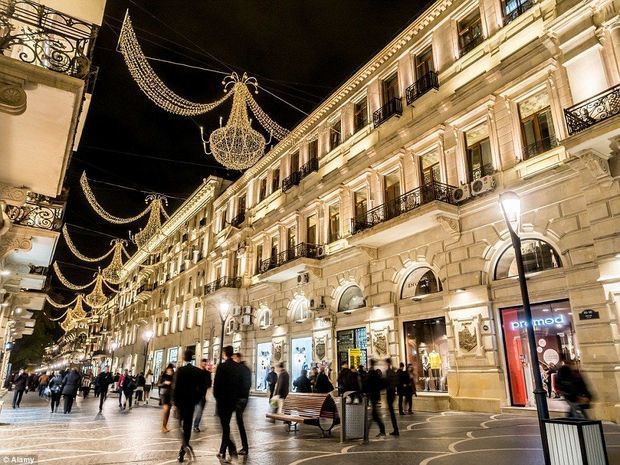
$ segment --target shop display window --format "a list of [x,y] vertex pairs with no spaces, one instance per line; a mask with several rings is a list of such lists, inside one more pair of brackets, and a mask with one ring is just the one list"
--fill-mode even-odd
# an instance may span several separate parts
[[426,391],[447,392],[447,376],[449,368],[449,357],[445,318],[433,318],[428,319],[405,322],[404,327],[406,354],[407,363],[413,365],[416,388],[418,392]]
[[441,282],[436,274],[429,267],[420,267],[415,269],[408,275],[403,284],[401,292],[401,299],[409,299],[443,291]]
[[[367,366],[367,334],[366,327],[362,327],[354,329],[346,330],[336,332],[337,333],[338,369],[344,362],[351,364],[350,357],[355,360],[357,365],[361,364],[362,365]],[[351,357],[351,351],[360,354],[353,357]],[[352,366],[349,368],[358,368]]]
[[256,390],[261,391],[266,391],[268,387],[266,379],[271,367],[272,351],[272,342],[266,342],[257,344],[256,369]]
[[301,375],[301,370],[305,369],[309,372],[312,361],[312,337],[304,337],[302,338],[292,339],[291,344],[292,349],[291,358],[292,361],[291,366],[291,383]]
[[[555,398],[555,374],[562,362],[571,361],[578,361],[578,353],[569,300],[531,305],[531,309],[538,355],[538,368],[549,397]],[[510,394],[512,405],[517,406],[533,405],[534,401],[531,395],[534,389],[534,383],[531,372],[527,336],[527,322],[523,314],[523,307],[518,307],[500,309],[502,328],[509,379]]]

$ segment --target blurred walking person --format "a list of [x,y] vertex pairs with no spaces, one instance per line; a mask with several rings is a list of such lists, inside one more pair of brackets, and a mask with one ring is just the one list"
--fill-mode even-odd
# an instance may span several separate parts
[[146,382],[146,380],[142,372],[140,372],[136,378],[136,389],[135,393],[136,397],[136,405],[138,406],[141,401],[143,400],[143,396]]
[[377,437],[385,437],[385,426],[378,412],[378,406],[381,396],[381,392],[385,387],[385,383],[380,371],[375,368],[375,360],[370,360],[370,366],[367,377],[366,390],[371,405],[372,419],[368,426],[369,430],[374,420],[379,426],[379,433]]
[[24,393],[27,388],[29,379],[27,373],[21,368],[18,373],[14,378],[14,387],[13,404],[13,408],[19,408]]
[[148,404],[150,397],[150,392],[153,386],[154,380],[153,374],[151,370],[152,369],[149,369],[145,377],[144,396],[145,403]]
[[281,413],[283,406],[285,400],[289,393],[290,379],[290,375],[286,370],[284,365],[285,364],[281,362],[278,367],[279,369],[278,378],[275,389],[274,395],[278,397],[278,413]]
[[589,409],[592,396],[582,376],[580,371],[576,368],[568,364],[564,364],[558,370],[556,380],[556,389],[563,395],[565,400],[569,406],[567,417],[575,419],[589,419],[585,409]]
[[398,385],[398,376],[392,365],[392,360],[388,357],[385,361],[387,366],[385,375],[386,381],[386,397],[388,409],[393,429],[390,435],[395,436],[399,436],[399,430],[394,409],[394,402],[396,399],[396,392]]
[[113,384],[113,378],[108,365],[105,370],[100,373],[96,378],[95,383],[98,387],[99,393],[99,413],[103,412],[102,411],[103,404],[107,398],[108,391],[110,384]]
[[251,378],[252,376],[251,371],[244,362],[240,353],[234,353],[233,360],[241,366],[242,381],[238,398],[235,407],[235,414],[238,427],[242,443],[242,448],[238,452],[239,455],[247,455],[249,450],[248,441],[243,418],[243,415],[248,403],[251,386]]
[[293,381],[293,385],[295,388],[295,392],[300,393],[312,393],[312,385],[310,380],[307,375],[307,370],[302,369],[299,377]]
[[79,389],[81,385],[81,377],[79,373],[76,368],[72,368],[65,376],[62,382],[62,394],[64,398],[64,414],[70,414],[71,412],[74,400],[78,393]]
[[407,414],[413,414],[413,397],[418,395],[417,394],[415,382],[415,376],[414,369],[412,364],[408,364],[406,370],[406,375],[408,379],[408,383],[405,389],[405,403],[408,409],[407,410]]
[[200,400],[195,407],[193,427],[194,432],[200,432],[200,426],[201,420],[206,402],[206,397],[208,390],[212,385],[212,378],[211,373],[208,369],[208,359],[202,359],[200,368],[202,373],[203,379],[204,377],[202,386],[203,390],[200,396]]
[[[216,456],[228,463],[232,457],[236,459],[238,455],[236,447],[230,436],[230,421],[240,395],[243,378],[241,366],[232,359],[233,354],[233,350],[232,346],[224,346],[223,351],[224,361],[219,364],[217,368],[213,385],[214,392],[213,393],[217,403],[216,406],[222,429],[222,439],[219,452]],[[228,451],[230,456],[227,460],[226,453]]]
[[48,386],[50,390],[50,405],[52,413],[57,412],[60,403],[63,377],[59,371],[49,380]]
[[314,391],[316,393],[321,393],[326,394],[332,392],[334,389],[333,385],[329,378],[325,372],[324,366],[320,366],[318,375],[315,382]]
[[39,378],[39,382],[38,389],[39,397],[45,397],[44,392],[45,394],[45,390],[48,386],[49,381],[49,377],[47,374],[47,372],[43,372]]
[[269,388],[269,393],[270,393],[269,397],[270,401],[274,394],[275,387],[277,383],[278,376],[275,372],[275,368],[271,367],[270,371],[267,375],[266,378],[266,382]]
[[168,424],[172,402],[172,385],[174,372],[174,368],[172,364],[169,364],[164,372],[160,377],[158,385],[159,388],[160,400],[162,407],[162,426],[161,431],[165,433],[170,431],[167,426]]
[[194,412],[197,404],[200,402],[206,391],[205,384],[205,377],[202,371],[191,363],[194,357],[194,351],[186,350],[183,355],[183,360],[187,363],[176,371],[173,384],[173,400],[175,407],[178,411],[182,430],[182,442],[178,457],[178,462],[183,462],[187,451],[193,456],[193,450],[190,444]]
[[86,374],[82,377],[81,388],[84,400],[88,397],[92,380],[92,370],[89,369]]

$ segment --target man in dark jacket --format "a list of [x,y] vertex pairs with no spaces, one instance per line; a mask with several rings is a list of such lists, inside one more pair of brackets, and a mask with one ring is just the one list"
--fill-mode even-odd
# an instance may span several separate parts
[[285,368],[284,363],[280,363],[278,367],[279,369],[278,380],[274,391],[275,395],[279,396],[279,406],[278,411],[280,412],[282,408],[284,399],[288,396],[290,384],[290,377],[288,373]]
[[399,367],[396,373],[397,373],[398,387],[397,386],[398,401],[399,415],[405,415],[404,408],[404,402],[411,384],[410,377],[407,371],[406,371],[404,363],[400,362]]
[[193,428],[194,432],[200,432],[200,425],[202,416],[206,402],[206,397],[208,389],[210,389],[212,385],[212,378],[211,373],[208,369],[208,359],[202,359],[200,368],[202,372],[204,378],[203,383],[204,392],[201,393],[201,399],[196,405],[194,415],[194,419]]
[[242,449],[237,452],[241,455],[247,455],[249,448],[248,441],[243,419],[244,410],[247,406],[251,387],[251,371],[244,362],[240,353],[235,353],[233,359],[241,366],[242,380],[242,384],[240,390],[238,399],[235,408],[235,413],[242,444]]
[[338,394],[341,396],[346,392],[345,387],[346,383],[347,383],[350,376],[350,371],[348,363],[344,362],[341,365],[337,380],[338,386]]
[[389,435],[395,436],[399,436],[399,431],[396,417],[394,409],[394,402],[396,398],[396,392],[398,385],[398,376],[392,365],[392,361],[390,357],[385,360],[387,366],[385,375],[386,377],[386,390],[387,404],[390,415],[393,430]]
[[62,394],[64,398],[64,413],[67,414],[71,413],[72,406],[75,398],[81,385],[81,376],[76,368],[72,368],[65,376],[62,383]]
[[275,372],[275,368],[271,367],[270,371],[267,376],[266,379],[267,384],[269,388],[270,395],[269,396],[269,400],[273,397],[276,384],[277,384],[278,375]]
[[191,362],[194,356],[194,352],[187,350],[182,357],[187,364],[176,371],[173,386],[173,400],[174,404],[178,410],[183,432],[183,438],[181,447],[179,451],[178,461],[183,462],[187,449],[191,454],[192,450],[189,442],[191,437],[193,417],[196,405],[200,402],[202,396],[205,391],[205,379],[204,375],[200,369],[191,364]]
[[312,388],[310,380],[307,376],[307,370],[302,369],[299,377],[293,381],[293,385],[295,388],[297,393],[312,393]]
[[28,382],[28,376],[26,372],[21,368],[18,373],[14,378],[14,390],[15,388],[13,399],[13,408],[19,408],[25,390],[26,390]]
[[110,372],[110,368],[108,365],[105,370],[100,373],[96,378],[95,383],[98,388],[100,396],[99,407],[99,413],[101,413],[103,404],[107,397],[109,385],[114,383],[113,378]]
[[235,410],[237,402],[240,397],[241,387],[243,384],[243,376],[241,368],[232,358],[233,354],[233,350],[232,346],[225,346],[223,349],[224,361],[219,364],[216,371],[213,387],[214,391],[213,393],[217,403],[217,413],[220,419],[222,430],[222,439],[219,452],[217,456],[222,459],[226,459],[226,451],[228,450],[231,457],[237,457],[237,453],[236,446],[230,437],[230,422],[232,415]]
[[320,366],[319,373],[315,382],[315,393],[322,393],[326,394],[331,392],[334,388],[328,376],[326,375],[324,366]]
[[[378,424],[380,432],[377,437],[385,436],[385,426],[378,412],[378,403],[380,402],[381,392],[385,387],[384,381],[379,370],[375,369],[375,360],[370,360],[370,366],[367,377],[366,390],[371,405],[372,417],[372,421],[374,421]],[[370,428],[370,423],[367,427]]]

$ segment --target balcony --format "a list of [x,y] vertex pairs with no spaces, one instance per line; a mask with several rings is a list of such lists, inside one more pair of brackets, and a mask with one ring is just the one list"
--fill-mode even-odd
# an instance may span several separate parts
[[408,105],[412,105],[414,101],[418,99],[432,89],[438,90],[439,86],[439,82],[437,73],[433,71],[429,71],[428,73],[422,76],[418,79],[410,86],[406,90],[406,100]]
[[245,211],[242,211],[232,219],[230,223],[232,226],[238,229],[245,220]]
[[282,186],[282,191],[286,192],[291,189],[295,186],[300,184],[303,179],[313,172],[317,171],[319,166],[318,158],[313,157],[306,163],[300,167],[300,169],[294,172],[289,176],[283,179]]
[[376,128],[392,117],[395,116],[400,117],[402,114],[402,99],[399,97],[395,97],[388,101],[380,108],[373,113],[373,127]]
[[563,110],[569,134],[571,136],[587,129],[614,116],[620,114],[620,85],[617,85],[588,99]]
[[13,224],[52,231],[60,231],[62,224],[62,220],[64,212],[64,203],[55,202],[51,199],[45,196],[29,193],[25,204],[19,207],[10,205],[6,207],[6,212],[8,216]]
[[231,277],[225,276],[205,285],[204,288],[204,294],[206,295],[211,294],[222,288],[241,288],[242,284],[242,277]]
[[264,281],[281,282],[294,277],[299,273],[306,270],[310,267],[315,264],[315,261],[323,257],[325,248],[321,245],[305,243],[299,243],[293,248],[283,251],[278,254],[260,262],[258,269],[260,276],[260,280]]
[[558,146],[558,142],[555,136],[551,135],[550,137],[544,138],[523,146],[523,160],[527,160],[541,154],[546,152]]
[[506,12],[506,7],[504,4],[504,10],[505,12],[503,18],[503,25],[505,26],[512,22],[532,7],[535,3],[531,0],[527,0],[523,2],[518,2],[516,7],[510,11]]
[[392,241],[398,240],[429,228],[435,226],[437,216],[456,217],[457,209],[454,194],[456,187],[436,182],[432,182],[404,194],[397,198],[370,210],[363,215],[351,219],[351,232],[353,236],[349,241],[351,244],[377,246],[383,245]]
[[3,34],[0,38],[0,53],[21,61],[56,72],[85,80],[89,79],[95,40],[98,32],[98,26],[78,19],[30,0],[0,0],[0,23]]

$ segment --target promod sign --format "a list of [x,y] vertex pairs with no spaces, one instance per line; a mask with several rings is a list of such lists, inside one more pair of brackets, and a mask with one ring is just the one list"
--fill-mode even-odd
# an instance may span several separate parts
[[[538,327],[542,327],[558,325],[564,325],[566,322],[563,314],[554,317],[542,318],[533,318],[533,324],[534,328]],[[511,329],[515,330],[518,329],[527,327],[527,321],[513,321],[510,323]]]

